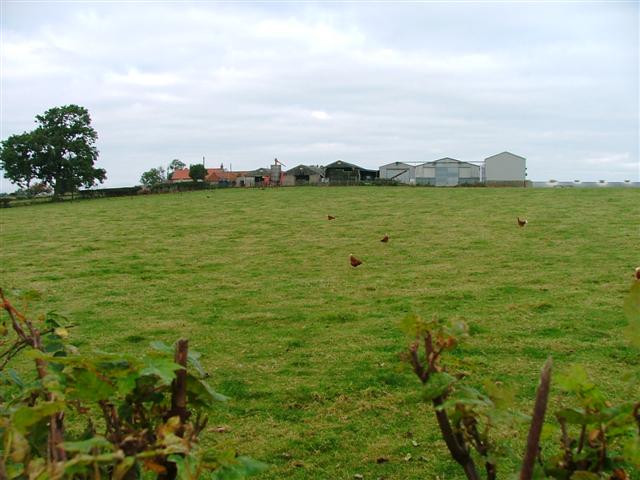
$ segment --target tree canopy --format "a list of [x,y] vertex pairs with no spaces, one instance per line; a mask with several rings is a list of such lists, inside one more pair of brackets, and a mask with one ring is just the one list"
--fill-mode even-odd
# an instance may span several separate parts
[[178,159],[173,159],[170,163],[167,169],[167,174],[166,176],[167,180],[170,180],[172,176],[175,171],[184,169],[186,168],[186,164]]
[[32,181],[36,179],[53,188],[55,197],[77,190],[80,186],[89,187],[98,182],[103,182],[106,177],[106,170],[93,167],[98,157],[98,151],[95,145],[98,135],[91,125],[91,119],[87,109],[77,105],[68,105],[49,109],[44,114],[36,116],[37,128],[33,131],[11,136],[2,142],[0,148],[0,166],[6,171],[4,176],[23,188],[29,188]]
[[192,164],[189,168],[189,176],[195,181],[203,180],[206,176],[207,172],[205,166],[202,164]]
[[141,184],[148,188],[158,185],[166,181],[167,178],[165,172],[164,168],[161,166],[156,168],[153,168],[143,173],[140,179]]

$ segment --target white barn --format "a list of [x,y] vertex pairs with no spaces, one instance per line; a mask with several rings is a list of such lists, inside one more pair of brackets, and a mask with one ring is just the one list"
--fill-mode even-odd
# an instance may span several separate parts
[[501,153],[485,158],[484,179],[487,186],[524,186],[526,178],[526,158],[505,151]]
[[401,183],[410,184],[415,183],[415,173],[416,167],[402,162],[393,162],[379,167],[379,178],[382,179],[395,181]]
[[450,186],[480,184],[480,166],[447,157],[435,161],[422,164],[415,167],[416,185]]

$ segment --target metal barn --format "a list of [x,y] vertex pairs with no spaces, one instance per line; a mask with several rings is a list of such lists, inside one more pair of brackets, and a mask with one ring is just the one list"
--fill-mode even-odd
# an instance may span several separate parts
[[524,186],[526,178],[526,158],[505,151],[501,153],[491,156],[485,159],[484,174],[485,183],[489,186]]
[[469,185],[480,183],[480,166],[447,157],[435,161],[422,164],[415,167],[416,185],[448,186]]
[[379,174],[378,170],[369,170],[350,163],[339,160],[326,166],[325,167],[325,177],[329,184],[345,184],[356,183],[375,180]]
[[379,169],[379,173],[380,179],[390,180],[395,181],[400,183],[411,184],[415,183],[415,177],[416,167],[402,162],[394,162],[381,166]]

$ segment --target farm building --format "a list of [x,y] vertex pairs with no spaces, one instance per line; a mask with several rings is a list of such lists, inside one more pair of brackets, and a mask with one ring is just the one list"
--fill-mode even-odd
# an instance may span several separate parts
[[266,168],[259,168],[259,169],[243,173],[238,176],[235,180],[237,186],[245,186],[249,187],[256,186],[266,186],[270,184],[271,170]]
[[410,184],[415,183],[415,177],[416,167],[402,162],[395,162],[384,165],[379,168],[379,175],[380,179],[391,180],[401,183]]
[[[222,168],[207,168],[204,181],[208,183],[216,183],[222,185],[226,185],[233,184],[239,173],[227,171]],[[170,178],[170,182],[173,183],[192,182],[193,181],[189,175],[189,168],[174,171]]]
[[284,173],[282,184],[287,186],[300,185],[310,185],[320,184],[324,176],[324,171],[320,167],[301,165],[295,167],[288,170]]
[[480,183],[480,166],[446,157],[435,161],[422,164],[415,167],[415,179],[417,185],[450,186],[476,184]]
[[487,186],[524,186],[526,177],[526,158],[505,151],[501,153],[491,156],[485,159],[484,174],[484,180]]
[[339,160],[330,164],[325,167],[325,179],[331,184],[343,184],[356,183],[364,181],[371,181],[377,179],[379,174],[378,170],[369,170],[350,163]]
[[[175,170],[169,179],[172,183],[191,182],[193,181],[189,175],[189,168],[185,168],[183,169]],[[229,172],[225,172],[223,168],[206,168],[205,182],[218,182],[220,178]]]

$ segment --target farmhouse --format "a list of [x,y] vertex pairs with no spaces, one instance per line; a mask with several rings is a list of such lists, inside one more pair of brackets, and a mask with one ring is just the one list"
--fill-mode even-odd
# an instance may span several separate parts
[[501,153],[491,156],[485,159],[484,170],[484,179],[487,186],[524,186],[526,177],[526,158],[505,151]]
[[381,166],[379,169],[379,179],[392,180],[400,183],[411,184],[415,183],[416,173],[416,167],[402,162],[394,162]]
[[[240,172],[230,172],[223,169],[225,168],[207,168],[204,181],[208,183],[215,183],[223,185],[233,184],[237,176],[241,174]],[[192,182],[193,181],[189,175],[189,168],[174,171],[169,180],[172,183]]]
[[480,166],[447,157],[435,161],[422,164],[415,167],[415,180],[417,185],[451,186],[477,184],[480,183]]
[[320,167],[299,165],[286,171],[283,176],[282,185],[291,186],[295,185],[297,186],[301,185],[320,184],[324,176],[324,170]]
[[370,181],[378,178],[379,170],[369,170],[350,163],[339,160],[326,166],[325,167],[325,179],[331,184],[343,184],[356,183],[364,181]]

